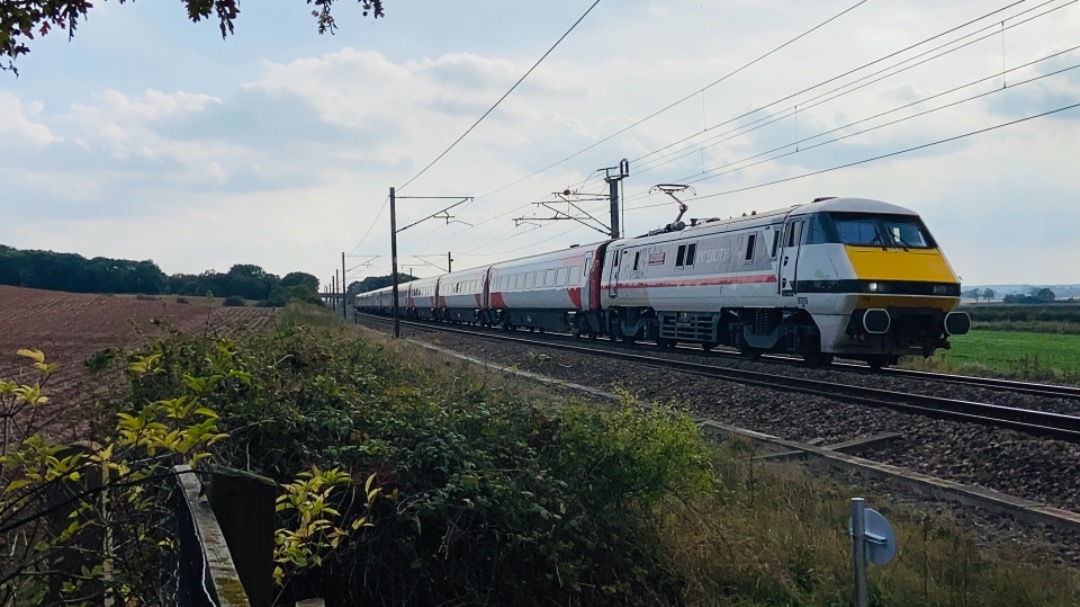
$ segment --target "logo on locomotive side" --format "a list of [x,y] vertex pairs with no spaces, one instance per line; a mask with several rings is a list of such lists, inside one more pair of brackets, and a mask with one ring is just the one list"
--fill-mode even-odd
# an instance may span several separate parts
[[701,263],[709,263],[726,261],[729,256],[729,249],[714,249],[703,252],[700,257]]
[[662,265],[665,263],[666,257],[666,252],[654,252],[649,254],[648,264],[651,266]]

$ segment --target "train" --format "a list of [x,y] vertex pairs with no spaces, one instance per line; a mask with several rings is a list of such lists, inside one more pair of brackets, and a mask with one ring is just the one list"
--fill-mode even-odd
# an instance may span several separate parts
[[[680,220],[636,237],[608,240],[403,283],[399,286],[398,303],[400,317],[521,330],[562,332],[585,338],[604,338],[631,343],[647,340],[662,348],[695,343],[707,351],[720,346],[732,347],[751,360],[769,352],[800,356],[810,366],[827,366],[837,357],[863,361],[876,370],[896,363],[901,356],[930,356],[937,350],[950,348],[949,338],[969,332],[970,316],[955,309],[960,302],[961,282],[919,215],[908,208],[877,200],[849,197],[820,197],[810,202],[768,212],[752,212],[736,217]],[[391,313],[394,304],[391,287],[356,295],[354,306],[358,312]]]

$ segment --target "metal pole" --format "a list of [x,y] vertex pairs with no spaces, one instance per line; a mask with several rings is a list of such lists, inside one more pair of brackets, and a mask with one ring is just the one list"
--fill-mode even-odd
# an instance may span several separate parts
[[397,231],[396,226],[396,199],[395,188],[391,186],[389,194],[390,202],[391,238],[392,274],[392,310],[394,325],[394,338],[400,337],[400,327],[398,293],[399,292],[398,277]]
[[338,303],[337,295],[339,291],[340,282],[338,276],[338,272],[339,271],[335,270],[334,284],[334,288],[332,293],[334,304],[333,310],[336,312],[337,308],[337,301]]
[[611,227],[611,238],[616,239],[620,238],[619,197],[618,178],[608,177],[610,205]]
[[345,257],[345,252],[342,252],[342,290],[341,288],[342,296],[342,308],[343,320],[347,320],[347,312],[348,308],[346,304],[347,292],[347,288],[345,274],[346,274]]
[[450,273],[452,272],[452,264],[453,260],[451,254],[451,252],[448,252],[448,268],[447,272]]
[[853,548],[853,559],[855,583],[855,591],[854,598],[856,607],[867,607],[868,603],[867,572],[865,534],[865,502],[863,498],[852,498],[851,503],[852,536]]

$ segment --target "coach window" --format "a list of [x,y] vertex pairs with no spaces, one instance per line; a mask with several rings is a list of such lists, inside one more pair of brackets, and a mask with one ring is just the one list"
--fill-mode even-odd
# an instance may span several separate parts
[[752,261],[754,254],[754,250],[756,243],[756,233],[752,233],[748,235],[747,242],[747,246],[745,256],[745,261]]
[[685,255],[686,245],[680,245],[677,250],[675,265],[677,268],[682,267]]
[[545,286],[556,286],[556,269],[550,269],[546,271]]

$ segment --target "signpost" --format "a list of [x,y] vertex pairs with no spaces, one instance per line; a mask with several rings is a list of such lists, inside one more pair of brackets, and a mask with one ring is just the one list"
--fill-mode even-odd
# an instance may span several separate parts
[[879,565],[887,563],[895,556],[896,548],[895,534],[887,520],[877,511],[865,507],[865,500],[861,498],[851,498],[851,517],[849,521],[849,531],[853,544],[853,559],[855,583],[855,607],[868,607],[867,573],[867,561]]

